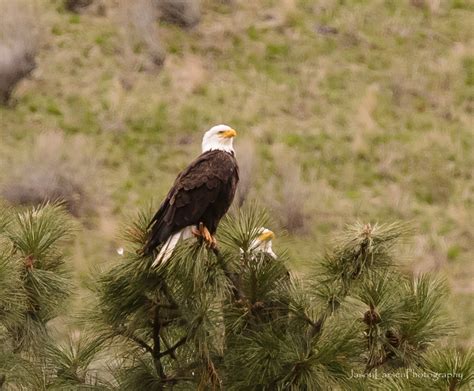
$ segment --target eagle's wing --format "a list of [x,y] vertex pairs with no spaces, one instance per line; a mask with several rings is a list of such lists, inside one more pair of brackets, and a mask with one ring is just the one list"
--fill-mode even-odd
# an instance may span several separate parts
[[172,234],[190,225],[198,224],[202,216],[210,205],[216,202],[224,186],[228,186],[230,178],[234,175],[236,168],[232,157],[221,151],[209,151],[201,155],[179,174],[173,186],[150,223],[150,230],[148,240],[144,248],[144,253],[149,254]]

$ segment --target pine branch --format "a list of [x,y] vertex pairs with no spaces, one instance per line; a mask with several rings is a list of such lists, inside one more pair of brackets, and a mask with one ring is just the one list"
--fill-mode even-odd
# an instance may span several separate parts
[[148,352],[152,354],[153,354],[153,348],[148,344],[140,338],[135,336],[133,333],[128,332],[125,330],[120,330],[116,329],[116,332],[121,335],[133,341],[139,345],[143,348]]
[[[310,318],[306,317],[305,320],[311,325],[308,335],[311,340],[317,337],[321,334],[323,327],[326,321],[331,315],[335,313],[340,306],[340,301],[330,301],[321,316],[314,322]],[[345,297],[348,293],[344,293],[341,297]]]
[[171,347],[164,351],[160,353],[159,358],[163,357],[167,355],[169,355],[174,358],[176,358],[176,356],[174,354],[175,350],[181,346],[187,341],[188,337],[187,335],[183,337]]
[[[328,254],[322,265],[322,270],[318,270],[318,274],[324,275],[323,281],[319,278],[313,285],[316,291],[320,291],[320,296],[327,300],[327,306],[324,312],[311,328],[309,335],[313,338],[319,335],[328,317],[335,313],[339,308],[343,300],[349,295],[356,285],[368,278],[377,278],[376,275],[369,276],[370,272],[378,270],[384,270],[392,264],[392,256],[391,251],[397,241],[405,235],[409,230],[405,225],[399,223],[376,225],[358,223],[348,227],[333,252]],[[325,287],[330,290],[324,291]]]
[[[160,334],[161,328],[160,311],[158,307],[154,307],[153,334],[153,342],[154,344],[152,352],[153,359],[156,370],[162,380],[166,379],[166,376],[164,372],[163,366],[160,359],[161,357],[161,347]],[[162,389],[162,387],[159,388]]]
[[[160,290],[164,295],[168,301],[171,308],[172,309],[179,309],[179,305],[174,299],[172,296],[166,283],[163,281],[160,286]],[[164,304],[158,303],[157,302],[157,307],[164,308],[166,308]]]
[[233,287],[232,291],[234,298],[235,302],[241,300],[245,298],[245,295],[242,290],[240,286],[240,282],[238,278],[232,273],[231,273],[227,267],[224,259],[220,251],[217,247],[216,247],[212,249],[218,261],[226,276],[232,283]]
[[194,377],[188,376],[172,376],[170,377],[165,378],[167,379],[162,379],[162,382],[174,385],[180,382],[181,381],[187,381],[187,382],[195,380]]
[[311,339],[315,337],[320,334],[321,331],[325,321],[328,318],[325,316],[323,316],[320,318],[315,322],[311,322],[311,326],[312,326],[309,334]]
[[165,309],[176,309],[178,308],[176,303],[172,304],[166,304],[158,303],[154,305],[158,306],[157,307]]
[[[167,350],[168,350],[172,347],[171,346],[167,339],[162,335],[161,338]],[[174,351],[173,351],[169,354],[171,358],[177,361],[178,360],[176,355]]]

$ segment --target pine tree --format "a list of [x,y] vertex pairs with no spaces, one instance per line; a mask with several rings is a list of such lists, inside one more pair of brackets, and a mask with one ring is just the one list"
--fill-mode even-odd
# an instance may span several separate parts
[[59,340],[48,323],[56,316],[65,313],[64,306],[71,288],[65,262],[64,243],[71,231],[71,223],[59,205],[46,205],[39,208],[18,211],[3,209],[0,215],[0,389],[15,390],[219,390],[400,390],[431,389],[448,390],[469,389],[474,379],[472,352],[443,348],[454,327],[445,314],[446,284],[435,275],[422,275],[414,278],[402,272],[397,264],[398,247],[411,232],[406,226],[399,224],[380,225],[356,224],[348,227],[324,257],[315,259],[313,268],[303,277],[295,276],[290,267],[292,263],[285,251],[279,249],[277,258],[256,250],[252,244],[263,226],[268,226],[267,216],[254,206],[227,217],[219,226],[218,249],[212,250],[195,238],[182,242],[167,262],[154,268],[152,257],[144,257],[141,252],[146,239],[150,211],[141,213],[123,229],[122,236],[127,243],[124,256],[95,269],[90,283],[91,295],[79,317],[79,325],[66,340]]
[[[289,259],[283,251],[276,260],[265,253],[252,251],[251,244],[267,221],[266,216],[254,207],[226,219],[219,229],[219,250],[210,250],[194,238],[179,246],[169,261],[157,268],[152,268],[153,257],[143,257],[140,251],[145,241],[149,213],[141,214],[123,233],[129,244],[124,259],[111,265],[109,269],[98,276],[95,286],[96,303],[90,320],[99,339],[108,344],[115,387],[122,390],[163,389],[291,390],[364,389],[369,383],[375,387],[401,389],[419,386],[419,378],[398,379],[394,376],[404,370],[432,373],[440,369],[462,374],[464,381],[431,378],[424,383],[434,387],[443,383],[452,390],[467,385],[472,377],[472,355],[457,352],[439,353],[435,344],[452,332],[453,328],[444,311],[446,288],[443,281],[432,275],[424,275],[414,278],[402,274],[396,264],[397,245],[410,231],[401,224],[378,225],[356,224],[347,228],[334,247],[303,280],[291,273]],[[375,379],[374,372],[387,374],[384,379]]]
[[11,386],[15,389],[26,390],[41,389],[45,388],[48,376],[48,366],[45,360],[44,349],[49,340],[49,331],[48,322],[60,314],[71,291],[70,277],[66,267],[63,246],[71,234],[72,225],[63,208],[57,204],[48,204],[35,208],[17,211],[4,207],[0,209],[0,386]]

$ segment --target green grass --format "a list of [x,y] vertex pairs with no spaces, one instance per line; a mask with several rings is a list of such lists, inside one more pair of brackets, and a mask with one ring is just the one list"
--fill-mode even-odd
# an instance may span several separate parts
[[[189,32],[167,24],[159,25],[161,43],[167,51],[166,65],[160,70],[148,70],[141,62],[147,48],[134,46],[127,55],[123,24],[111,2],[107,18],[86,14],[78,16],[58,11],[52,1],[42,0],[40,8],[50,27],[44,31],[44,48],[40,51],[38,73],[15,92],[16,105],[12,108],[0,108],[0,164],[14,164],[16,155],[43,130],[60,129],[69,137],[82,133],[104,155],[104,178],[98,178],[111,196],[102,216],[107,228],[100,222],[82,232],[76,250],[76,264],[94,264],[114,256],[116,222],[153,199],[157,205],[176,175],[199,150],[202,133],[213,124],[228,123],[240,132],[235,144],[238,153],[241,140],[251,140],[258,146],[253,195],[265,205],[271,205],[272,194],[265,186],[274,181],[274,193],[285,184],[275,170],[279,161],[287,159],[302,168],[303,184],[312,196],[303,201],[310,216],[305,234],[289,235],[280,241],[289,245],[299,271],[325,249],[330,238],[345,224],[355,220],[388,222],[395,219],[410,220],[418,231],[413,243],[412,271],[440,269],[450,277],[454,303],[466,303],[466,293],[456,288],[473,278],[474,238],[474,183],[471,170],[474,165],[472,119],[474,93],[472,8],[467,1],[442,2],[438,10],[418,9],[408,2],[354,1],[272,1],[240,2],[230,7],[211,0],[205,0],[202,24]],[[316,26],[329,26],[338,30],[336,34],[320,34]],[[462,325],[474,314],[462,306]],[[472,332],[463,331],[460,344],[473,339]],[[8,176],[8,169],[0,172],[0,181]]]

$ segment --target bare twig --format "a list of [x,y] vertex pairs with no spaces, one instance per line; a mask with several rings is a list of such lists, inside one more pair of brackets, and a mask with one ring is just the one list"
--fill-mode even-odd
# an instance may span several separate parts
[[150,353],[153,353],[153,350],[151,346],[149,345],[144,341],[137,337],[133,335],[129,336],[127,336],[127,337],[135,342],[145,349],[147,351]]

